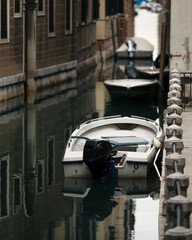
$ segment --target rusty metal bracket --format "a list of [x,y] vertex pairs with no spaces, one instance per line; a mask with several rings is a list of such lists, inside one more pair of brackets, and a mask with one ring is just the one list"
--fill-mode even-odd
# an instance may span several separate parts
[[170,54],[170,58],[177,57],[182,57],[182,55],[180,54]]

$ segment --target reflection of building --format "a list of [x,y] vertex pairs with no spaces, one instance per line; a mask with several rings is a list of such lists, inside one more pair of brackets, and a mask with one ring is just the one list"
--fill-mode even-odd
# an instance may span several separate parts
[[[111,179],[99,181],[90,181],[90,179],[82,178],[71,178],[65,179],[63,189],[63,195],[73,200],[73,214],[68,219],[70,231],[73,235],[77,234],[79,239],[87,239],[87,235],[91,239],[99,239],[103,240],[108,239],[123,239],[130,240],[134,239],[135,233],[135,226],[136,202],[137,199],[145,199],[159,194],[160,180],[156,173],[147,179]],[[151,224],[148,228],[152,228]]]
[[[132,200],[127,200],[126,197],[124,198],[120,198],[117,200],[118,204],[110,216],[106,219],[105,223],[101,222],[98,223],[97,229],[97,233],[98,239],[122,239],[131,240],[133,235],[134,221],[132,224],[131,222],[134,217],[134,209],[133,205],[134,201]],[[132,230],[131,228],[132,225]]]
[[[0,105],[0,188],[0,239],[23,239],[23,236],[28,239],[34,239],[35,237],[40,239],[50,239],[50,235],[54,239],[58,239],[57,236],[61,234],[68,235],[68,217],[71,216],[73,209],[72,201],[68,198],[64,198],[61,193],[63,182],[63,167],[61,164],[62,155],[67,138],[73,129],[82,121],[89,117],[91,117],[95,110],[95,98],[94,94],[95,88],[95,81],[94,74],[83,76],[81,81],[71,80],[61,86],[63,91],[56,89],[46,90],[34,96],[34,103],[26,103],[24,107],[23,99],[16,100],[9,102]],[[67,88],[71,87],[69,91],[65,88],[67,83]],[[39,235],[45,236],[43,238]]]

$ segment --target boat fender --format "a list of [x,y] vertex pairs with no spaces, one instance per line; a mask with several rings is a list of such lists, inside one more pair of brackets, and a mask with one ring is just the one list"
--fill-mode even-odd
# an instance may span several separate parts
[[153,143],[156,149],[160,149],[162,147],[162,143],[161,142],[158,138],[154,138],[153,141]]

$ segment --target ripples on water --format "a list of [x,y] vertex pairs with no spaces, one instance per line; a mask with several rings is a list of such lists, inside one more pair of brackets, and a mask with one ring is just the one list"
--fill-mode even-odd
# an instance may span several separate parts
[[143,239],[143,234],[147,233],[150,239],[157,240],[158,232],[158,196],[160,184],[156,171],[148,179],[119,179],[101,182],[95,182],[89,179],[63,179],[63,167],[61,163],[64,147],[69,136],[76,127],[85,120],[100,116],[119,114],[127,115],[132,114],[156,119],[159,115],[159,109],[152,105],[130,102],[111,103],[103,84],[104,79],[111,78],[114,73],[113,60],[109,64],[99,71],[93,69],[74,80],[36,94],[34,103],[25,103],[22,97],[0,105],[0,168],[1,172],[0,179],[1,184],[0,201],[0,238],[4,240],[38,239],[42,240],[47,239],[58,240],[63,239],[67,240],[94,239]]

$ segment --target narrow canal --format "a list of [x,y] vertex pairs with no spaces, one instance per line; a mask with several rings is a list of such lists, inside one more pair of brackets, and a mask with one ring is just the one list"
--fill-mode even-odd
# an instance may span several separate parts
[[158,220],[160,180],[155,167],[149,177],[144,179],[119,179],[108,181],[96,182],[79,179],[64,179],[61,161],[66,141],[74,129],[85,120],[93,118],[119,114],[128,115],[132,114],[153,119],[159,118],[161,111],[158,106],[148,102],[123,101],[112,102],[104,86],[103,80],[113,78],[119,68],[110,60],[103,67],[99,66],[79,75],[75,80],[70,80],[59,86],[45,90],[29,97],[32,101],[24,102],[23,97],[0,105],[0,168],[1,172],[0,179],[1,186],[0,191],[0,240],[20,240],[25,239],[32,240],[78,240],[95,239],[99,240],[114,239],[141,240],[145,239],[152,240],[158,239]]

